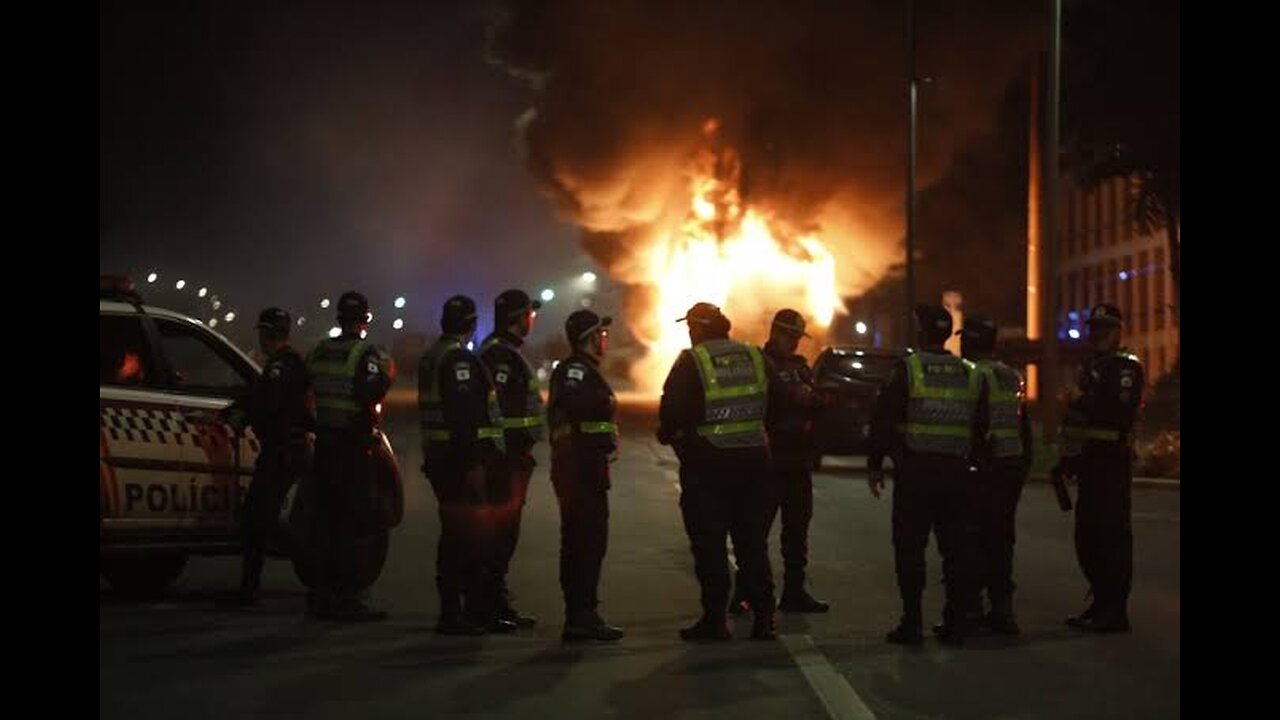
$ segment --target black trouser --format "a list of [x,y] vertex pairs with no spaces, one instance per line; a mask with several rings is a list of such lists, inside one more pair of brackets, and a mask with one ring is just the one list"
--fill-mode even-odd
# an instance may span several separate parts
[[945,621],[957,619],[968,609],[976,607],[976,586],[972,564],[974,536],[968,516],[972,508],[974,488],[967,463],[961,459],[942,456],[907,456],[894,474],[892,533],[895,555],[895,565],[905,621],[915,624],[921,622],[921,602],[926,572],[925,552],[930,532],[936,532],[942,560],[942,570],[946,588]]
[[313,596],[322,601],[331,600],[340,606],[355,604],[362,588],[356,585],[361,574],[358,542],[369,533],[375,520],[373,495],[374,467],[370,451],[372,439],[368,431],[321,429],[317,433],[310,497],[310,534],[314,572]]
[[[808,535],[813,513],[813,488],[811,471],[804,467],[775,467],[769,471],[769,481],[764,501],[766,544],[776,517],[781,514],[781,529],[780,540],[784,569],[784,595],[803,591],[806,575],[808,544]],[[746,599],[741,570],[735,576],[735,601]]]
[[607,548],[609,509],[608,503],[609,469],[607,459],[601,457],[597,463],[579,463],[570,458],[552,458],[551,478],[560,510],[561,524],[561,542],[559,578],[565,605],[566,623],[582,622],[592,619],[599,602],[598,589],[603,561]]
[[981,563],[978,578],[979,585],[986,590],[988,599],[993,603],[1008,601],[1015,587],[1013,580],[1013,554],[1016,537],[1016,512],[1026,475],[1025,467],[1020,459],[996,461],[979,475],[974,520],[977,530],[977,546]]
[[772,613],[775,607],[772,578],[767,549],[766,522],[767,473],[762,457],[761,462],[736,463],[732,465],[681,465],[681,511],[695,561],[695,572],[701,586],[701,599],[704,616],[721,620],[726,612],[730,588],[730,576],[726,544],[726,534],[732,538],[745,596],[758,615]]
[[241,519],[242,551],[242,567],[241,590],[255,592],[259,589],[267,544],[280,527],[279,516],[284,500],[289,490],[305,470],[306,460],[306,446],[264,443],[256,460],[253,478],[245,498]]
[[1091,586],[1096,612],[1125,612],[1132,582],[1133,548],[1131,517],[1131,457],[1126,447],[1106,448],[1086,447],[1085,453],[1074,462],[1079,484],[1075,523],[1075,546],[1080,567]]
[[508,595],[506,579],[511,561],[518,543],[522,516],[534,463],[531,457],[509,459],[507,466],[502,469],[503,477],[497,479],[494,490],[494,497],[490,498],[495,525],[494,570],[500,583],[504,601]]
[[436,580],[441,600],[441,615],[456,615],[462,612],[465,598],[467,614],[479,621],[489,620],[495,611],[497,588],[493,515],[490,509],[490,498],[495,470],[485,470],[485,485],[478,491],[468,483],[466,469],[443,465],[432,472],[430,482],[437,499],[441,530],[437,547]]

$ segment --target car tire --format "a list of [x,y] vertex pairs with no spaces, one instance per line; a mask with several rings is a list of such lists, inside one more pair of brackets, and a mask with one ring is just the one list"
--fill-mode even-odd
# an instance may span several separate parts
[[[353,586],[357,590],[362,591],[372,586],[380,575],[387,557],[389,546],[389,531],[384,531],[361,539],[355,543],[354,552],[348,557],[347,570]],[[305,552],[298,552],[293,555],[292,562],[295,573],[298,579],[305,587],[312,588],[314,580],[314,570],[309,554]]]
[[159,595],[173,583],[182,572],[188,560],[188,555],[179,555],[156,557],[116,557],[100,559],[100,573],[115,591],[125,595],[136,596],[150,596]]

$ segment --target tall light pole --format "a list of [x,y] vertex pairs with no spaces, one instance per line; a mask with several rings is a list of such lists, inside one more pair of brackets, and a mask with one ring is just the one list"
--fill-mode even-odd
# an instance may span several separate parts
[[916,35],[915,31],[914,0],[907,0],[906,11],[908,97],[909,120],[908,125],[908,158],[906,188],[905,288],[906,298],[904,336],[904,345],[911,345],[914,325],[915,283],[914,258],[916,198],[915,187],[917,143],[917,100],[918,92],[915,57]]
[[1044,440],[1052,442],[1056,437],[1059,410],[1057,403],[1060,370],[1058,365],[1057,302],[1059,294],[1058,254],[1059,194],[1060,114],[1061,0],[1049,0],[1050,7],[1047,68],[1045,87],[1045,131],[1042,158],[1044,171],[1042,178],[1043,196],[1041,205],[1043,230],[1039,239],[1041,248],[1040,305],[1041,312],[1042,354],[1040,400],[1043,408],[1042,417]]

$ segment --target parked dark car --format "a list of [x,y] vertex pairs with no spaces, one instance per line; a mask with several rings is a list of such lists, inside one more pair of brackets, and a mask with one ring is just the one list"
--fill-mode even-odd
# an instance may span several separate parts
[[888,382],[894,368],[913,350],[907,349],[879,349],[849,346],[838,346],[824,349],[814,363],[815,390],[830,397],[830,404],[820,412],[814,423],[815,442],[820,455],[860,455],[866,453],[872,407],[881,390]]

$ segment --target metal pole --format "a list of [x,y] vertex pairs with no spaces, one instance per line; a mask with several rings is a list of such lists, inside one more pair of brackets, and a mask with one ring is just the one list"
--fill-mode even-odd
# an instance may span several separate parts
[[1041,235],[1041,296],[1043,348],[1041,402],[1044,409],[1042,416],[1044,439],[1049,442],[1055,441],[1060,410],[1057,400],[1060,373],[1058,340],[1059,254],[1059,233],[1060,73],[1061,0],[1050,0],[1050,8],[1046,88],[1045,139],[1042,155],[1044,171],[1042,179],[1044,191],[1042,203],[1043,215],[1043,231]]
[[915,237],[917,134],[917,97],[918,91],[916,73],[916,39],[914,9],[914,0],[907,0],[907,65],[909,109],[908,158],[906,188],[906,215],[905,264],[906,306],[905,345],[914,344],[915,271],[914,264]]

